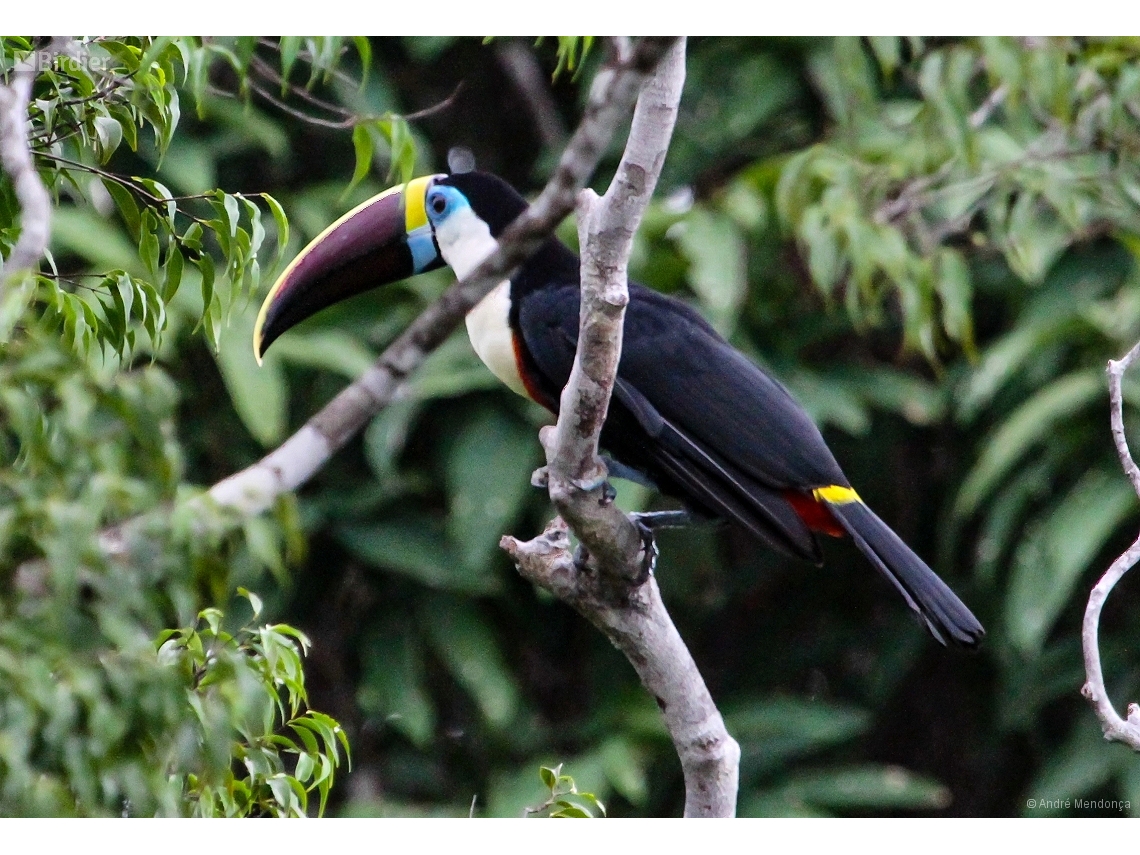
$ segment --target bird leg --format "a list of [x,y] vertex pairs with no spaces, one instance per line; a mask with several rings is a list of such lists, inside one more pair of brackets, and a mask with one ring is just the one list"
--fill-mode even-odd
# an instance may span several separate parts
[[[638,575],[630,584],[630,588],[637,588],[644,584],[655,571],[659,553],[654,533],[655,529],[665,527],[679,527],[687,524],[692,518],[686,511],[673,511],[650,513],[632,513],[628,515],[638,531],[642,543],[640,569]],[[576,569],[580,572],[593,574],[596,569],[590,565],[592,557],[584,545],[578,544],[573,555],[573,562]]]
[[652,527],[642,521],[644,517],[654,515],[640,514],[630,514],[630,518],[638,528],[642,542],[642,552],[641,571],[632,586],[639,587],[646,582],[655,570],[659,553]]
[[681,528],[696,524],[701,521],[688,510],[673,510],[668,511],[629,513],[631,520],[645,530],[652,531],[665,528]]

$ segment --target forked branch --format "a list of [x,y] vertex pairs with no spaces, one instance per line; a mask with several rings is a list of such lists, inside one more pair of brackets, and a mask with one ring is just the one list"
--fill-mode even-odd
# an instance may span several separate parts
[[[1081,692],[1092,704],[1101,721],[1106,739],[1125,743],[1140,752],[1140,705],[1133,703],[1128,704],[1127,719],[1121,719],[1109,697],[1105,685],[1100,656],[1098,634],[1100,616],[1104,603],[1112,589],[1128,570],[1140,560],[1140,537],[1111,565],[1091,591],[1083,620],[1082,639],[1086,672],[1086,682]],[[1140,497],[1140,471],[1130,452],[1124,430],[1122,379],[1125,372],[1140,354],[1140,342],[1120,360],[1110,360],[1107,370],[1109,378],[1112,434],[1120,462],[1134,489]]]

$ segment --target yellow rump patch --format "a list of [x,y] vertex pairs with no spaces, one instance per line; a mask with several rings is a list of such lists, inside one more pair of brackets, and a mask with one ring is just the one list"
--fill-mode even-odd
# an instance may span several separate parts
[[845,504],[862,501],[854,489],[847,487],[836,485],[832,485],[812,490],[814,498],[818,501],[833,504]]

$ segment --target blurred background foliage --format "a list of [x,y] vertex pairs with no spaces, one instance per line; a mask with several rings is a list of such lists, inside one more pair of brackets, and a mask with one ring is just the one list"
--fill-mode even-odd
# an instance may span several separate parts
[[[565,41],[400,38],[340,40],[136,40],[88,48],[123,65],[116,77],[41,74],[36,91],[37,164],[59,198],[46,274],[0,304],[0,578],[0,665],[8,688],[0,702],[0,804],[7,813],[187,812],[187,805],[264,802],[285,813],[307,807],[295,787],[271,789],[274,774],[314,786],[323,768],[289,753],[336,758],[335,735],[313,746],[294,728],[276,761],[251,769],[248,744],[280,729],[299,708],[242,735],[241,681],[230,673],[215,713],[239,735],[175,758],[162,754],[191,719],[184,683],[154,644],[164,630],[216,632],[198,611],[248,614],[238,588],[257,590],[265,617],[305,630],[308,698],[348,732],[353,769],[340,769],[327,812],[345,815],[521,815],[554,792],[538,769],[559,767],[614,816],[680,814],[681,772],[655,708],[620,655],[570,610],[521,581],[496,545],[503,532],[527,537],[551,516],[545,496],[528,486],[546,413],[498,386],[457,332],[414,378],[409,395],[382,413],[302,491],[263,520],[214,519],[192,496],[271,449],[356,375],[450,280],[443,271],[338,305],[280,339],[258,371],[248,341],[275,257],[289,257],[349,207],[410,174],[440,171],[457,144],[527,194],[540,188],[576,121],[605,43],[568,60]],[[781,378],[814,416],[859,492],[961,595],[989,630],[976,656],[938,648],[848,542],[828,541],[824,569],[773,556],[735,532],[708,526],[663,533],[658,577],[669,607],[742,748],[741,815],[1031,815],[1026,799],[1121,798],[1140,815],[1140,758],[1104,740],[1083,699],[1079,628],[1087,588],[1133,535],[1137,505],[1110,443],[1104,364],[1140,339],[1140,41],[1129,39],[691,39],[682,110],[657,196],[636,242],[632,268],[637,279],[692,302],[740,349]],[[1127,578],[1106,608],[1101,639],[1110,693],[1121,702],[1140,693],[1139,620]],[[141,546],[115,561],[96,548],[99,529],[151,509]],[[11,186],[0,183],[0,248],[15,238]],[[621,482],[622,507],[668,506],[668,500]],[[1126,378],[1126,427],[1135,432],[1140,383]],[[616,142],[593,186],[603,188],[625,141]],[[261,773],[266,789],[224,771]]]

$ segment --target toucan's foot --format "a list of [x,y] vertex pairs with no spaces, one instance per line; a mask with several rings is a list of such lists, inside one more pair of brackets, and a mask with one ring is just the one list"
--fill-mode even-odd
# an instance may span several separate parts
[[698,522],[697,518],[687,510],[666,511],[635,513],[629,515],[632,520],[645,530],[654,531],[665,528],[678,528],[690,526]]
[[589,562],[590,556],[587,550],[580,544],[574,549],[573,560],[575,568],[579,573],[589,573],[593,572],[589,566]]
[[645,524],[642,519],[645,514],[631,514],[630,518],[637,527],[641,536],[642,546],[642,558],[640,571],[638,576],[634,582],[633,587],[639,587],[646,582],[655,570],[659,553],[652,527]]
[[[636,588],[644,584],[655,571],[659,551],[652,528],[641,521],[642,514],[629,514],[630,518],[636,527],[640,536],[642,546],[639,572],[632,582],[631,587]],[[588,573],[593,572],[589,565],[591,555],[580,543],[574,552],[573,559],[575,567],[579,572]]]

